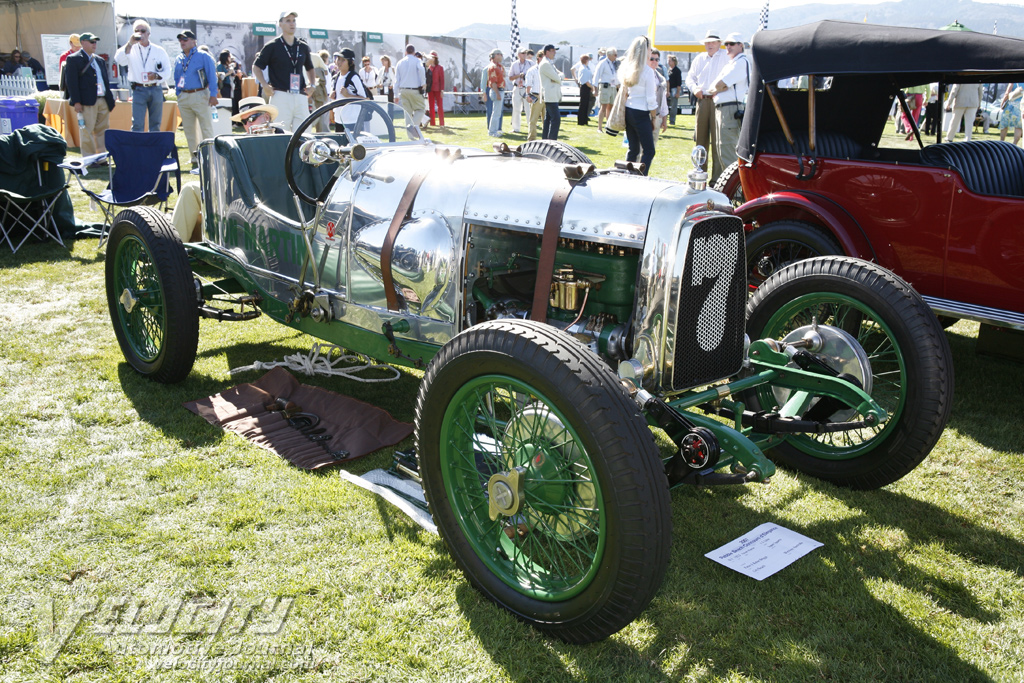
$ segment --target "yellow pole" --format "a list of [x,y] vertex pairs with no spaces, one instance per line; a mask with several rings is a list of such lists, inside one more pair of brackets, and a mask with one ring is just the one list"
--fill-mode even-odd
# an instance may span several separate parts
[[652,47],[655,43],[656,18],[657,8],[657,0],[654,0],[652,13],[652,17],[650,23],[648,31],[648,35]]

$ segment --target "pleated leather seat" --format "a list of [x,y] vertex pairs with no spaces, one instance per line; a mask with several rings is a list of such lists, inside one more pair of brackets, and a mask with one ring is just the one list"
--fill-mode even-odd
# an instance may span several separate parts
[[[862,145],[844,134],[827,131],[817,131],[816,136],[816,156],[823,157],[854,159],[861,158],[863,151]],[[793,150],[782,132],[777,131],[762,134],[759,138],[757,144],[758,151],[764,153],[791,154]],[[810,156],[807,131],[794,131],[795,142],[798,151],[803,155]]]
[[1024,150],[1010,143],[1001,141],[964,141],[966,142],[931,145],[922,150],[921,159],[923,164],[950,168],[959,173],[970,190],[979,194],[1002,196],[1024,196]]

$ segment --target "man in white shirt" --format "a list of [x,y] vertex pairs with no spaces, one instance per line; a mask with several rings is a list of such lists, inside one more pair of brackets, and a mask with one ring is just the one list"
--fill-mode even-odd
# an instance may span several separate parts
[[598,117],[598,131],[603,133],[603,123],[609,115],[617,93],[619,82],[616,69],[614,63],[617,58],[617,50],[611,47],[606,50],[606,57],[600,61],[595,72],[593,82],[597,90],[597,95],[600,106]]
[[694,140],[697,145],[701,145],[710,151],[712,167],[704,170],[713,171],[712,179],[717,179],[724,168],[718,152],[715,110],[711,95],[718,76],[729,60],[728,54],[720,49],[721,45],[719,34],[713,30],[708,30],[704,42],[706,52],[693,59],[685,80],[688,89],[696,99],[695,124]]
[[407,130],[410,140],[421,139],[419,123],[426,111],[426,104],[424,99],[425,83],[425,70],[422,62],[416,55],[416,48],[411,44],[407,44],[405,57],[396,64],[396,80],[395,87],[399,94],[399,103],[405,112],[407,119]]
[[529,48],[521,46],[517,53],[518,60],[511,65],[508,74],[509,85],[512,89],[512,132],[517,133],[521,132],[521,117],[524,111],[529,112],[530,107],[526,100],[525,73],[533,66],[533,62],[525,59]]
[[589,116],[593,101],[595,101],[593,95],[593,79],[594,73],[590,66],[590,54],[583,54],[580,59],[579,69],[573,74],[579,86],[579,93],[580,101],[577,113],[578,125],[583,126],[589,125]]
[[163,47],[150,42],[150,25],[141,19],[134,22],[132,35],[127,43],[116,51],[114,61],[121,67],[127,66],[129,81],[132,93],[132,132],[144,132],[148,112],[149,131],[158,132],[161,128],[164,93],[163,81],[169,78],[172,63]]
[[539,74],[545,105],[545,115],[542,135],[542,139],[557,140],[561,119],[559,109],[559,103],[561,99],[561,88],[562,74],[554,65],[555,54],[558,49],[553,44],[549,44],[544,47],[543,52],[544,59],[540,61]]
[[712,92],[715,105],[718,149],[718,156],[723,164],[721,168],[716,168],[716,173],[720,175],[721,171],[737,160],[736,148],[750,80],[750,64],[743,50],[743,43],[739,33],[730,33],[723,44],[730,60],[718,75]]
[[[537,139],[537,125],[544,111],[543,91],[541,85],[539,70],[540,59],[535,63],[530,58],[529,61],[533,65],[528,69],[524,78],[529,115],[528,126],[528,141]],[[527,53],[528,59],[534,55],[533,51],[528,49]]]
[[362,67],[359,71],[358,74],[371,99],[378,84],[378,75],[372,64],[370,56],[364,56],[361,61]]

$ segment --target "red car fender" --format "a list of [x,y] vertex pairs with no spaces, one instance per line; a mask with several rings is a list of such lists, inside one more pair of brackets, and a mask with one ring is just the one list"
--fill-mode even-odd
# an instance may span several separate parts
[[794,191],[785,191],[761,196],[745,203],[735,209],[735,213],[743,219],[745,228],[748,232],[755,229],[754,222],[764,225],[777,220],[799,220],[815,224],[827,230],[840,244],[845,254],[869,260],[876,260],[875,253],[859,224],[840,205],[826,197],[812,193],[805,193]]

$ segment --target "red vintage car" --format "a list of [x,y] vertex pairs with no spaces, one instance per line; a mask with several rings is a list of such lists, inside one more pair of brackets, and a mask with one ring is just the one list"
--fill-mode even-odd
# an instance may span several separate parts
[[938,82],[940,103],[952,84],[1024,82],[1024,41],[995,35],[825,21],[795,28],[757,33],[752,42],[752,81],[738,147],[739,164],[726,170],[716,187],[739,201],[738,212],[747,228],[748,282],[752,288],[788,262],[816,255],[841,253],[875,261],[911,282],[937,314],[950,318],[964,318],[1024,330],[1024,150],[1012,144],[993,140],[945,143],[942,119],[934,143],[928,144],[914,123],[915,148],[898,148],[882,137],[894,100],[905,110],[908,106],[903,90],[911,86]]

